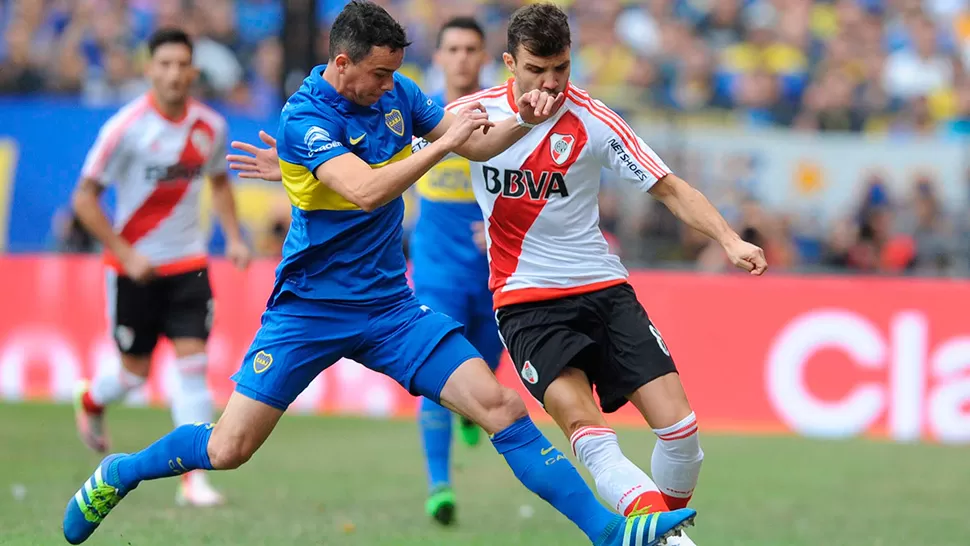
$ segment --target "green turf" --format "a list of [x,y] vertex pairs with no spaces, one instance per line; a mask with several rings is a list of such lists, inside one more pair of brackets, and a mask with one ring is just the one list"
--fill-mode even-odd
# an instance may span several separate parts
[[[456,441],[455,485],[459,504],[458,527],[442,531],[424,515],[425,483],[415,427],[413,423],[287,416],[261,451],[243,469],[215,476],[214,481],[230,498],[231,506],[214,509],[181,509],[174,506],[175,481],[143,483],[106,521],[87,544],[147,546],[200,545],[354,545],[365,546],[564,545],[585,543],[581,532],[518,485],[510,471],[487,443],[471,449]],[[706,460],[694,506],[699,510],[698,525],[690,534],[700,546],[828,546],[967,545],[970,535],[970,456],[965,448],[865,442],[818,442],[792,438],[747,438],[706,435],[703,440]],[[76,440],[70,409],[66,406],[0,405],[0,545],[61,545],[60,524],[64,505],[99,461]],[[169,430],[168,414],[157,410],[118,409],[109,418],[117,450],[135,450]],[[654,437],[643,430],[620,430],[622,445],[634,461],[648,467]],[[555,429],[546,431],[560,448],[567,443]],[[531,518],[520,515],[524,504],[535,509]]]

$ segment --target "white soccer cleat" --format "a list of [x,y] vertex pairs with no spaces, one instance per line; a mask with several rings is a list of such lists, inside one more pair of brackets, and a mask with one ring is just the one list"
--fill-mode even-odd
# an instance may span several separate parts
[[225,504],[225,497],[211,486],[204,471],[195,470],[181,476],[180,484],[176,496],[176,503],[180,506],[190,506],[203,507],[216,506]]
[[697,546],[695,542],[690,539],[685,532],[681,532],[680,536],[674,536],[667,538],[666,546]]
[[108,440],[104,420],[104,413],[88,411],[84,404],[83,399],[90,387],[89,381],[79,381],[76,385],[74,391],[74,408],[76,428],[80,439],[89,448],[98,453],[106,453],[108,446]]

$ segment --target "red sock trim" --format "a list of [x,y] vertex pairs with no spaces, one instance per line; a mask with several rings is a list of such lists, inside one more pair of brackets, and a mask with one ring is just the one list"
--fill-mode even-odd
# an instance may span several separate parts
[[666,494],[661,493],[662,496],[665,503],[670,510],[675,510],[683,508],[686,508],[688,504],[691,499],[691,496],[685,497],[684,498],[678,497],[673,497]]
[[104,406],[100,405],[93,401],[89,390],[84,392],[81,399],[82,405],[87,412],[95,414],[101,414],[104,410]]
[[589,436],[615,435],[615,431],[611,428],[598,426],[587,426],[576,430],[570,438],[571,449],[574,455],[577,455],[576,446],[578,440],[584,437]]

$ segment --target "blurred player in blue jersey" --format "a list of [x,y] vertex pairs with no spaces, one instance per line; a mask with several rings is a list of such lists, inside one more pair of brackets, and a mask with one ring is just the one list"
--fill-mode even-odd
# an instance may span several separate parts
[[[415,294],[420,302],[463,323],[465,337],[474,345],[493,371],[498,365],[502,350],[488,285],[489,267],[485,252],[482,215],[472,190],[469,160],[452,153],[420,179],[415,187],[419,196],[419,215],[409,245]],[[435,61],[444,74],[445,91],[430,98],[442,107],[462,97],[480,90],[479,75],[487,59],[484,30],[472,17],[458,17],[446,22],[439,31]],[[426,506],[427,514],[443,525],[452,524],[455,513],[455,498],[450,481],[450,458],[452,435],[452,412],[428,398],[421,398],[419,426],[426,459],[430,493]],[[476,445],[480,438],[480,428],[467,417],[459,417],[461,436],[470,445]]]
[[[527,487],[574,522],[595,546],[655,545],[694,511],[621,517],[604,508],[565,455],[555,448],[533,424],[519,395],[500,384],[475,348],[460,334],[461,324],[420,304],[408,286],[402,244],[403,192],[452,151],[475,161],[485,161],[508,148],[560,109],[565,97],[536,91],[520,95],[516,103],[520,114],[493,125],[479,103],[472,103],[452,115],[426,97],[411,80],[398,74],[408,42],[403,28],[377,4],[354,0],[346,6],[331,27],[329,64],[315,68],[282,110],[278,137],[281,177],[292,204],[292,220],[273,289],[252,346],[233,379],[238,383],[219,422],[180,426],[139,453],[108,455],[66,504],[63,522],[64,539],[73,544],[83,543],[119,503],[143,481],[172,477],[197,469],[234,469],[245,463],[266,440],[289,405],[319,373],[344,356],[391,377],[415,395],[427,396],[482,425],[516,477]],[[412,155],[412,136],[424,137],[432,143]]]

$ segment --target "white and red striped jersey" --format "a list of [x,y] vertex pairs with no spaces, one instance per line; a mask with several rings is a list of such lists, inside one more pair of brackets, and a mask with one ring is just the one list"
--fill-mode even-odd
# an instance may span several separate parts
[[[495,308],[518,303],[547,300],[589,292],[625,282],[629,274],[616,255],[610,254],[609,245],[599,227],[599,203],[601,169],[607,168],[645,192],[670,171],[666,165],[620,116],[582,90],[569,85],[565,93],[567,102],[554,116],[536,127],[510,148],[485,163],[472,163],[472,185],[485,219],[490,269],[490,287]],[[517,114],[510,79],[506,84],[459,99],[448,107],[452,112],[473,101],[480,101],[495,123]]]
[[[200,196],[205,177],[228,172],[225,161],[227,124],[222,115],[192,99],[182,119],[169,119],[160,112],[149,93],[126,105],[105,123],[84,164],[82,176],[116,188],[115,230],[150,261],[159,275],[178,274],[203,267],[206,262],[206,243],[200,221]],[[109,266],[121,271],[119,261],[106,253],[105,260]]]

